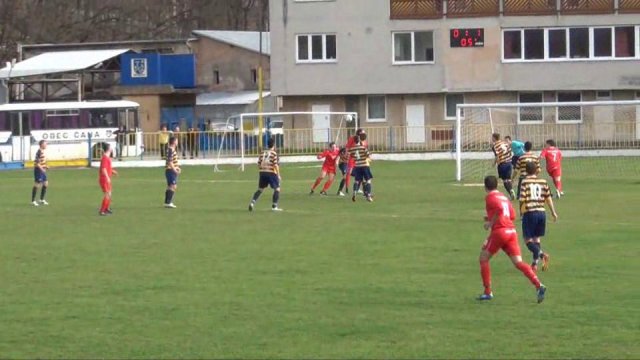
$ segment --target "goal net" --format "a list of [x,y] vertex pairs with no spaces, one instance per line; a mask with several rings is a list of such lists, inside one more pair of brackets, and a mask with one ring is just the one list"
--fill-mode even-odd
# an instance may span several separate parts
[[514,140],[532,142],[534,153],[539,154],[547,139],[553,139],[563,154],[563,175],[586,178],[638,176],[640,172],[638,161],[640,157],[640,100],[634,101],[604,101],[540,103],[458,104],[455,135],[456,179],[464,183],[482,183],[484,176],[497,174],[494,164],[494,155],[491,149],[491,138],[493,133],[498,133],[503,138],[508,135]]
[[244,113],[230,117],[222,129],[218,129],[217,153],[214,167],[215,171],[220,171],[222,165],[238,165],[243,172],[244,167],[248,157],[255,157],[266,147],[268,139],[274,139],[279,155],[307,155],[319,153],[328,146],[329,142],[335,142],[340,146],[358,127],[358,115],[354,112],[270,112],[266,113]]

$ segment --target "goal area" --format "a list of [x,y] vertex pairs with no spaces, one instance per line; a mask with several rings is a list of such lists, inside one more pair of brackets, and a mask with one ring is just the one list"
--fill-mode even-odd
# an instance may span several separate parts
[[455,142],[456,178],[458,182],[466,183],[481,184],[485,175],[495,175],[494,155],[491,149],[492,133],[498,133],[503,138],[509,135],[513,140],[533,142],[533,153],[539,154],[547,140],[552,139],[563,154],[563,176],[588,178],[640,176],[640,99],[628,101],[595,101],[573,102],[476,104],[459,104],[456,111]]
[[214,129],[217,133],[217,152],[215,160],[214,171],[220,171],[222,165],[239,165],[240,170],[244,171],[246,163],[254,161],[246,158],[256,156],[263,151],[267,144],[268,139],[273,139],[280,155],[298,155],[318,153],[327,147],[329,143],[334,142],[340,145],[359,127],[358,114],[354,112],[279,112],[243,113],[229,117],[222,128]]

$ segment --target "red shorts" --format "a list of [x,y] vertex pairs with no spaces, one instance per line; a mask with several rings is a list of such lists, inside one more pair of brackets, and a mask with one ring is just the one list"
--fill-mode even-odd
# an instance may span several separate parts
[[112,186],[111,182],[108,182],[104,179],[100,179],[99,182],[101,188],[103,192],[111,192],[112,190]]
[[336,173],[336,167],[334,166],[323,166],[322,168],[322,172],[324,172],[328,174],[332,174],[335,175]]
[[547,173],[548,173],[550,177],[554,178],[561,177],[562,173],[562,172],[561,168],[558,168],[554,169],[547,169]]
[[493,230],[490,234],[484,245],[482,249],[487,251],[493,255],[501,249],[509,256],[520,256],[521,254],[518,242],[518,238],[517,233],[515,229],[509,229],[503,228],[501,229]]

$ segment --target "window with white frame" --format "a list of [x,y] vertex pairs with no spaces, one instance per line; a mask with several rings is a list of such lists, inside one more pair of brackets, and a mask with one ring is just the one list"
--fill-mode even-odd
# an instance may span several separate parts
[[368,95],[367,98],[367,122],[382,122],[386,121],[386,95]]
[[[525,123],[542,123],[544,120],[544,115],[543,107],[539,106],[523,106],[518,108],[518,122]],[[518,93],[518,102],[523,103],[543,103],[543,92],[527,92],[525,93]]]
[[304,35],[297,35],[297,62],[303,63],[304,62],[336,62],[337,56],[336,34],[306,34]]
[[[464,104],[464,95],[455,93],[449,93],[445,95],[445,119],[450,120],[455,120],[457,115],[456,114],[456,109],[458,104]],[[464,109],[461,109],[461,116],[464,117]]]
[[[582,106],[558,106],[556,113],[556,122],[561,123],[578,123],[582,122]],[[557,92],[556,97],[557,102],[578,102],[582,101],[582,96],[581,92],[568,91],[566,92]]]
[[433,31],[417,31],[413,32],[399,32],[393,33],[393,64],[409,64],[430,63],[434,63],[434,42]]
[[640,55],[637,49],[640,48],[640,26],[636,25],[618,26],[569,27],[561,28],[538,28],[504,29],[502,39],[503,61],[507,62],[520,61],[549,61],[612,60],[639,59]]

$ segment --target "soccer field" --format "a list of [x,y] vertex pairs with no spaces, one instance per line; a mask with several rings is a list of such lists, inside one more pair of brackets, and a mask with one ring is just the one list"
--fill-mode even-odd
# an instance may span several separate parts
[[[257,170],[213,172],[211,167],[184,167],[173,210],[162,208],[165,186],[163,169],[122,169],[114,182],[114,215],[100,218],[97,213],[101,198],[96,169],[50,170],[49,206],[30,207],[31,171],[0,172],[2,195],[0,202],[0,358],[527,358],[640,358],[640,260],[640,179],[629,177],[595,180],[568,173],[563,177],[566,196],[557,202],[560,221],[549,225],[542,247],[551,254],[550,270],[539,274],[548,291],[544,303],[537,305],[534,288],[511,264],[506,255],[500,253],[492,260],[494,301],[479,303],[474,299],[482,290],[477,255],[487,233],[483,230],[484,192],[480,187],[460,187],[451,182],[454,172],[453,162],[373,162],[375,203],[367,203],[361,196],[356,203],[335,196],[335,184],[329,197],[309,196],[307,191],[320,168],[290,164],[283,165],[282,213],[270,212],[271,191],[266,191],[252,214],[246,208],[257,184]],[[527,263],[531,255],[520,241]]]

